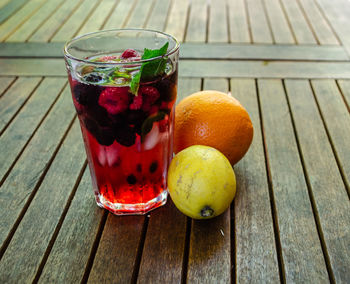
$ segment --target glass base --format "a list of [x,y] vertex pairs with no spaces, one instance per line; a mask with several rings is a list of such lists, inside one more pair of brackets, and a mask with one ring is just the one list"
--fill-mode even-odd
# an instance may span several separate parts
[[166,189],[162,193],[155,198],[151,200],[146,203],[124,204],[120,203],[113,203],[106,200],[103,196],[99,194],[95,194],[96,201],[98,206],[108,210],[112,213],[116,215],[143,215],[163,205],[167,202],[167,197],[168,193]]

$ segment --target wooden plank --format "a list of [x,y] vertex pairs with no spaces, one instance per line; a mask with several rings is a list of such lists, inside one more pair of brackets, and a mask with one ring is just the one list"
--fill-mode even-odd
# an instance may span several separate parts
[[349,26],[349,16],[350,6],[348,1],[341,1],[339,0],[335,2],[333,0],[332,2],[323,0],[316,0],[323,13],[330,23],[335,31],[341,42],[344,46],[349,55],[350,53],[350,36],[348,28]]
[[62,88],[66,80],[54,78],[46,78],[40,85],[28,101],[0,138],[0,153],[6,153],[6,155],[0,155],[0,180],[2,180],[6,173],[21,150],[33,133],[40,122],[44,117],[47,111],[53,103],[57,95]]
[[45,24],[40,27],[28,40],[30,42],[46,42],[50,40],[58,29],[62,26],[61,25],[67,21],[76,8],[77,9],[83,0],[78,1],[76,0],[74,1],[65,1],[61,7],[45,22]]
[[0,281],[3,283],[10,281],[18,283],[29,282],[33,282],[35,278],[46,251],[51,240],[55,234],[55,230],[60,228],[60,224],[61,216],[70,204],[70,195],[74,193],[75,184],[81,173],[86,158],[78,122],[76,119],[76,122],[67,136],[60,150],[54,160],[42,183],[22,220],[12,238],[0,262]]
[[192,224],[190,242],[190,247],[188,264],[187,281],[189,283],[230,283],[231,277],[231,266],[230,251],[231,247],[230,224],[230,211],[229,209],[221,215],[213,219],[203,221],[199,220],[192,220]]
[[309,184],[310,184],[319,220],[322,230],[322,234],[327,248],[327,252],[336,283],[346,283],[350,278],[350,252],[348,248],[350,248],[350,205],[347,193],[335,159],[315,101],[312,92],[309,82],[306,80],[287,80],[285,84],[291,107],[306,170]]
[[348,192],[350,193],[350,141],[350,118],[349,113],[335,82],[332,80],[312,80],[312,85],[323,119],[328,131],[342,171],[343,176]]
[[175,102],[179,103],[182,99],[191,94],[197,92],[201,90],[201,79],[197,78],[181,78],[178,83],[177,101]]
[[19,9],[26,3],[26,0],[6,0],[8,1],[3,0],[3,1],[0,5],[1,10],[0,19],[0,25]]
[[65,132],[73,118],[75,112],[72,105],[72,101],[69,87],[66,87],[64,91],[60,96],[58,100],[28,145],[23,152],[17,163],[16,163],[1,187],[2,197],[0,200],[1,207],[1,217],[0,224],[2,229],[0,233],[0,248],[4,245],[6,239],[14,226],[20,215],[22,210],[35,192],[35,188],[50,164],[50,160],[59,145],[62,138]]
[[44,1],[45,0],[32,0],[28,2],[19,10],[12,16],[2,23],[0,27],[0,41],[4,40],[9,36],[21,25],[27,20],[43,5]]
[[338,83],[344,99],[346,104],[349,111],[350,113],[350,81],[348,80],[339,80]]
[[66,283],[81,283],[95,239],[104,216],[107,212],[97,206],[93,193],[90,173],[87,167],[67,213],[61,228],[39,279],[38,283],[51,283],[55,282]]
[[[215,77],[222,78],[233,77],[266,78],[325,78],[350,79],[350,62],[308,62],[302,61],[298,62],[266,61],[249,61],[239,60],[235,61],[203,60],[180,60],[179,67],[179,76],[184,77]],[[67,76],[65,68],[62,59],[0,59],[0,64],[2,67],[0,70],[0,76]]]
[[271,25],[273,36],[274,39],[277,44],[291,44],[295,43],[293,36],[289,27],[283,11],[281,7],[280,2],[279,0],[267,0],[269,1],[264,0],[264,2]]
[[237,186],[237,191],[234,203],[234,223],[236,266],[235,270],[236,274],[237,283],[249,283],[253,282],[260,283],[277,283],[280,281],[274,232],[269,193],[269,189],[267,181],[267,174],[265,170],[264,148],[263,147],[258,105],[255,82],[253,79],[231,79],[231,90],[232,96],[238,99],[247,110],[254,126],[254,138],[249,150],[246,155],[234,168],[236,176]]
[[[349,57],[342,46],[300,45],[265,45],[261,44],[257,45],[243,44],[229,44],[219,43],[215,44],[199,43],[182,43],[180,49],[180,58],[183,59],[244,59],[255,60],[295,60],[318,61],[348,61]],[[62,58],[62,50],[64,43],[37,43],[31,42],[29,43],[0,43],[0,56],[9,58],[13,57],[17,58],[22,57],[53,57]]]
[[314,0],[300,0],[300,3],[304,10],[307,16],[320,44],[325,44],[323,45],[331,44],[338,45],[339,43],[336,37],[325,19],[321,13]]
[[61,5],[63,1],[64,0],[60,0],[56,1],[49,1],[45,2],[43,6],[41,6],[31,18],[27,21],[19,28],[9,37],[6,40],[6,42],[25,42],[41,25],[45,25],[45,20],[49,19],[51,17],[55,10],[57,10]]
[[157,0],[155,4],[153,9],[146,26],[149,29],[157,30],[162,32],[165,28],[166,21],[169,11],[171,4],[171,0]]
[[18,111],[26,101],[31,94],[35,89],[35,88],[40,82],[41,78],[37,77],[31,77],[27,78],[19,78],[7,91],[2,97],[0,107],[0,134],[4,128],[12,118]]
[[134,0],[120,0],[109,18],[103,28],[104,29],[123,28],[124,24],[128,18],[129,13],[130,14],[135,2]]
[[142,238],[142,232],[146,216],[116,216],[109,213],[99,244],[90,274],[89,273],[88,283],[130,283],[133,278],[133,270],[137,258],[139,245]]
[[179,69],[179,75],[183,77],[228,77],[234,77],[267,78],[329,78],[350,79],[350,63],[327,63],[323,62],[318,63],[312,62],[279,62],[271,61],[267,62],[255,61],[226,61],[200,60],[180,60]]
[[11,86],[15,79],[15,77],[0,77],[0,98],[1,98],[10,86]]
[[[142,253],[142,257],[137,282],[140,283],[181,283],[185,245],[186,231],[186,216],[176,209],[172,201],[169,199],[167,205],[158,209],[150,214],[151,215],[147,229],[147,233]],[[166,265],[166,269],[164,269],[164,265]]]
[[317,42],[313,35],[311,30],[307,23],[299,6],[297,1],[281,0],[281,1],[289,19],[290,24],[294,33],[296,40],[298,44],[317,44]]
[[264,7],[262,1],[263,0],[247,0],[247,5],[250,25],[252,36],[252,41],[255,43],[273,43],[273,40],[270,29],[269,30],[269,25],[267,17],[265,14]]
[[230,42],[235,43],[250,43],[251,41],[248,24],[247,13],[245,8],[245,4],[244,0],[228,0],[228,5],[229,21],[230,38]]
[[[188,265],[187,278],[188,283],[229,283],[231,280],[231,240],[230,215],[230,209],[227,209],[223,214],[213,219],[202,221],[204,220],[192,220]],[[222,81],[220,80],[215,83],[217,89],[228,93],[228,80]],[[210,81],[204,84],[210,86],[214,81]]]
[[207,24],[208,8],[207,1],[205,0],[195,0],[191,2],[189,17],[188,24],[186,35],[186,42],[206,42]]
[[172,1],[172,6],[169,13],[167,24],[165,30],[165,32],[172,35],[176,38],[179,40],[177,41],[183,42],[185,38],[186,25],[188,12],[189,10],[189,0],[178,0],[176,1]]
[[97,0],[85,0],[79,7],[71,16],[68,20],[64,22],[64,23],[57,32],[50,40],[50,41],[55,42],[63,42],[72,38],[77,35],[77,33],[79,29],[82,25],[88,18],[92,12],[92,11],[96,9],[101,0],[95,1]]
[[118,2],[114,0],[102,0],[95,10],[93,10],[93,12],[78,32],[78,34],[84,34],[92,32],[94,32],[101,29],[108,17],[114,9],[116,5]]
[[148,16],[150,12],[153,5],[154,0],[150,0],[146,1],[138,1],[135,6],[131,11],[131,14],[125,26],[125,27],[134,28],[143,28],[147,22]]
[[208,37],[208,42],[228,42],[228,25],[227,21],[228,17],[227,13],[226,0],[212,0],[209,9],[209,14]]
[[206,78],[204,79],[203,90],[215,90],[227,93],[229,89],[228,84],[228,80],[223,78]]
[[308,282],[327,283],[329,279],[317,230],[312,209],[309,198],[308,191],[298,151],[288,107],[281,80],[263,80],[258,80],[258,85],[263,122],[263,127],[269,171],[269,176],[274,197],[274,202],[276,209],[277,226],[279,233],[282,251],[281,252],[283,260],[285,281],[288,283],[303,282]]

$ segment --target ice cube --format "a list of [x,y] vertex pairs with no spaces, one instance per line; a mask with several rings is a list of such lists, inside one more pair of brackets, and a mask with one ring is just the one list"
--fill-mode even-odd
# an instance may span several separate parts
[[109,167],[113,167],[119,166],[119,165],[121,161],[120,159],[118,149],[114,142],[111,146],[105,147],[106,152],[106,156],[107,162]]
[[157,123],[153,123],[153,126],[151,130],[145,137],[143,144],[143,149],[141,150],[149,150],[155,147],[160,140],[161,139],[161,135],[159,131],[159,128]]

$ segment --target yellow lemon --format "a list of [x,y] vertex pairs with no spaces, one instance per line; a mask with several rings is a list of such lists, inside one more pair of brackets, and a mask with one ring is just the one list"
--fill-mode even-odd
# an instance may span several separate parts
[[214,148],[207,146],[195,145],[187,148],[176,154],[170,165],[168,173],[168,187],[170,195],[175,205],[181,212],[190,217],[197,219],[205,219],[212,218],[221,214],[229,207],[236,193],[236,181],[233,169],[228,159],[220,152]]

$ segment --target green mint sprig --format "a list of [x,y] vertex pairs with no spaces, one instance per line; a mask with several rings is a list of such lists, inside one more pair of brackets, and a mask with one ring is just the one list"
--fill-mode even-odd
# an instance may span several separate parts
[[143,80],[150,79],[164,73],[166,66],[167,59],[163,56],[166,54],[168,47],[168,41],[159,49],[153,49],[155,50],[145,48],[141,60],[162,56],[161,58],[147,62],[142,63],[139,72],[134,75],[131,81],[130,88],[131,93],[137,94],[141,78]]

